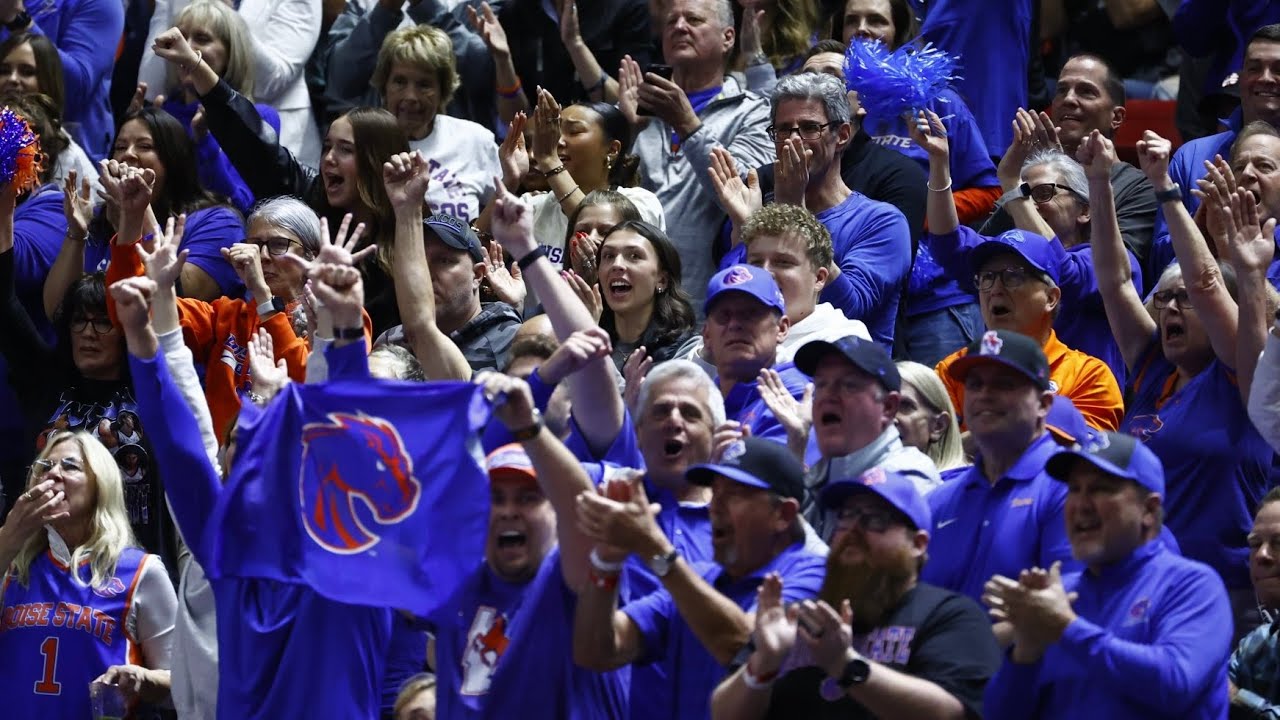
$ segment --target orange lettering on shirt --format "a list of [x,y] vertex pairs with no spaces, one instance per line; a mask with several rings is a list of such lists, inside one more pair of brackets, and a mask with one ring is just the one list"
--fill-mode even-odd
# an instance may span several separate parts
[[50,615],[52,612],[55,604],[51,602],[40,603],[39,610],[39,625],[47,627],[50,623]]
[[92,634],[92,617],[93,609],[86,606],[80,606],[78,616],[74,629],[83,630]]
[[58,602],[53,618],[53,625],[57,627],[61,627],[69,620],[67,603],[63,602]]

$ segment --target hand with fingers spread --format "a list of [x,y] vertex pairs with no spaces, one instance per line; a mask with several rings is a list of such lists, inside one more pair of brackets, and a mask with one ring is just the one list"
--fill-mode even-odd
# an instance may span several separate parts
[[1157,192],[1171,188],[1173,184],[1169,174],[1169,163],[1172,152],[1172,146],[1170,141],[1147,129],[1136,145],[1140,167],[1152,184]]
[[710,152],[710,159],[708,171],[711,181],[721,206],[729,216],[735,228],[740,228],[754,212],[763,206],[763,200],[756,170],[752,169],[747,173],[745,183],[739,174],[737,164],[731,153],[722,147],[716,145]]
[[793,135],[777,146],[777,161],[775,168],[775,202],[796,205],[805,207],[805,193],[809,180],[809,163],[812,152],[799,137]]
[[639,100],[639,89],[645,80],[639,64],[629,55],[625,55],[620,63],[618,79],[619,89],[618,108],[633,127],[639,126],[644,119],[638,114]]
[[839,613],[825,601],[806,600],[799,603],[796,611],[798,639],[807,645],[815,665],[823,669],[830,677],[839,678],[850,660],[857,656],[852,647],[852,609],[849,599],[844,599]]
[[90,183],[87,178],[79,180],[77,170],[71,169],[64,181],[63,192],[63,210],[68,225],[67,238],[77,242],[82,242],[86,240],[88,232],[88,226],[93,218],[94,206]]
[[794,452],[798,449],[802,460],[812,425],[812,411],[813,383],[807,384],[801,399],[797,401],[784,384],[780,375],[773,368],[764,368],[760,373],[757,387],[762,399],[774,417],[786,430],[789,448]]
[[661,508],[658,504],[650,504],[646,495],[641,477],[637,476],[626,480],[612,479],[605,482],[599,494],[584,492],[578,495],[576,503],[576,515],[579,528],[585,535],[600,544],[643,557],[651,557],[668,553],[672,546],[655,519]]
[[1036,148],[1035,120],[1033,114],[1022,108],[1018,108],[1012,121],[1013,138],[997,166],[997,175],[1003,190],[1007,192],[1018,187],[1021,182],[1021,170],[1026,160]]
[[749,661],[750,673],[758,678],[776,673],[796,642],[798,607],[788,608],[782,603],[783,580],[777,572],[770,572],[763,580],[757,593],[757,602],[753,635],[755,651]]
[[513,192],[518,190],[530,170],[530,156],[526,148],[524,136],[524,131],[527,121],[527,114],[523,111],[519,111],[514,116],[509,126],[508,132],[499,147],[499,159],[503,174],[502,183],[509,190]]
[[473,381],[483,387],[485,396],[493,405],[493,414],[508,430],[515,432],[527,429],[535,425],[539,416],[534,403],[529,385],[525,380],[491,371],[478,375]]
[[541,378],[552,385],[558,384],[571,375],[581,370],[594,360],[608,357],[612,350],[611,341],[607,332],[602,328],[597,326],[575,332],[563,341],[554,353],[539,368],[538,373]]
[[647,349],[643,346],[639,346],[629,355],[624,364],[623,375],[625,383],[624,398],[624,405],[633,412],[637,411],[637,406],[640,390],[647,375],[654,363],[653,358],[647,355]]
[[761,27],[766,11],[753,4],[744,8],[741,23],[741,29],[738,39],[740,53],[743,57],[751,58],[762,53]]
[[931,110],[920,110],[916,117],[907,122],[908,129],[912,140],[928,154],[931,159],[949,159],[949,142],[946,128],[940,117]]
[[1059,136],[1061,128],[1055,126],[1052,120],[1046,112],[1042,111],[1036,113],[1026,113],[1030,117],[1032,136],[1032,146],[1037,149],[1052,149],[1062,153],[1063,149]]
[[129,702],[163,703],[169,696],[171,683],[170,670],[150,669],[137,665],[112,665],[93,682],[117,687],[124,695]]
[[998,620],[1006,620],[1013,624],[1015,641],[1014,658],[1016,662],[1036,662],[1048,646],[1058,641],[1076,616],[1071,607],[1073,596],[1066,592],[1061,575],[1061,562],[1055,562],[1048,571],[1038,568],[1023,571],[1016,582],[1000,575],[995,576],[985,585],[982,600],[990,608],[989,613]]
[[479,12],[469,4],[466,9],[468,17],[472,27],[485,43],[491,54],[497,57],[505,57],[511,55],[505,31],[492,9],[486,1],[480,4]]
[[533,232],[533,212],[529,206],[499,183],[491,219],[491,228],[492,234],[505,250],[518,260],[538,248]]
[[135,247],[145,266],[147,276],[157,284],[157,293],[172,293],[189,253],[185,250],[179,250],[185,229],[186,218],[185,214],[175,218],[171,216],[166,222],[164,229],[155,228],[151,251],[147,251],[140,243]]
[[416,210],[421,211],[430,180],[429,168],[426,161],[418,151],[395,153],[383,166],[383,182],[390,202],[397,214]]
[[598,323],[602,313],[603,303],[598,284],[591,284],[583,277],[573,270],[561,271],[561,276],[570,286],[579,299],[583,302],[594,321]]
[[1095,129],[1080,143],[1077,152],[1077,159],[1084,168],[1087,177],[1092,180],[1110,180],[1112,168],[1117,161],[1114,144]]
[[263,403],[268,402],[291,381],[285,359],[281,358],[277,360],[273,340],[270,334],[265,328],[259,327],[256,333],[251,336],[248,343],[248,352],[251,382],[253,392],[263,398]]
[[540,86],[537,90],[537,105],[534,111],[534,119],[531,154],[532,163],[539,171],[545,172],[556,169],[562,164],[559,158],[559,146],[562,136],[560,121],[561,108],[551,93]]
[[1223,229],[1224,240],[1222,244],[1226,258],[1238,273],[1254,273],[1260,276],[1265,276],[1274,258],[1276,218],[1262,220],[1257,203],[1252,193],[1239,187],[1236,192],[1220,200],[1209,212],[1218,212]]
[[509,269],[505,262],[502,247],[495,241],[489,241],[487,245],[487,261],[481,265],[483,275],[495,297],[499,300],[515,308],[521,308],[527,295],[527,289],[523,280],[522,271],[513,263]]
[[44,479],[35,483],[15,501],[6,518],[6,522],[0,526],[0,547],[12,547],[16,550],[45,525],[68,518],[70,514],[64,491],[54,489],[54,479]]
[[377,245],[369,245],[357,251],[366,227],[364,223],[358,223],[352,230],[350,226],[354,216],[348,212],[343,218],[335,235],[330,234],[327,218],[320,218],[320,249],[313,262],[346,265],[354,267],[377,250]]

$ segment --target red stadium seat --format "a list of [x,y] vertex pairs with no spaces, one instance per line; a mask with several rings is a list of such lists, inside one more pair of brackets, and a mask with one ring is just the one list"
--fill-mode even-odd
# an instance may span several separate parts
[[1136,166],[1138,165],[1136,145],[1146,130],[1151,130],[1171,141],[1175,150],[1181,145],[1182,141],[1175,123],[1175,102],[1156,100],[1129,100],[1126,104],[1126,119],[1116,133],[1115,140],[1118,157]]

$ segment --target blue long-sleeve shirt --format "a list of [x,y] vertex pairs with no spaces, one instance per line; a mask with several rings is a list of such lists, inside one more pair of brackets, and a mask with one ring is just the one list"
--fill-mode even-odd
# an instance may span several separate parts
[[1037,664],[1015,664],[1008,657],[986,688],[984,715],[990,720],[1078,718],[1085,714],[1098,718],[1178,718],[1182,720],[1225,720],[1228,714],[1227,665],[1233,621],[1226,590],[1213,569],[1166,551],[1161,542],[1150,541],[1135,550],[1129,557],[1098,572],[1074,573],[1063,578],[1066,591],[1080,593],[1072,608],[1078,616]]
[[[291,717],[302,707],[314,718],[377,718],[392,628],[391,609],[347,605],[328,600],[307,587],[257,579],[223,577],[209,579],[215,594],[219,646],[218,717],[227,719]],[[173,514],[197,562],[207,567],[209,556],[206,521],[223,485],[210,464],[194,417],[160,357],[145,359],[129,356],[140,418],[148,429],[157,466],[168,480],[165,490]],[[331,378],[367,376],[367,363],[362,342],[327,351]]]
[[51,338],[52,327],[45,315],[43,303],[43,286],[67,232],[67,224],[62,207],[62,192],[55,184],[49,184],[34,190],[29,198],[16,208],[14,214],[14,239],[15,291],[32,321],[46,336]]
[[124,28],[124,4],[116,0],[45,0],[26,6],[32,20],[28,31],[47,36],[57,49],[62,62],[65,92],[64,117],[68,131],[91,158],[97,162],[107,156],[115,130],[109,95],[115,53]]
[[[197,171],[200,184],[213,193],[225,196],[236,209],[247,215],[255,204],[255,197],[211,133],[206,133],[203,139],[196,144]],[[181,122],[188,133],[192,135],[191,122],[200,107],[200,102],[187,103],[182,101],[179,89],[164,104],[163,108]],[[255,107],[265,123],[278,135],[280,131],[280,120],[278,112],[271,106],[255,102]]]
[[[1104,360],[1122,386],[1126,377],[1126,369],[1106,316],[1093,265],[1091,244],[1083,243],[1066,250],[1055,236],[1049,242],[1058,270],[1058,283],[1061,290],[1060,311],[1053,327],[1060,339],[1067,346]],[[955,232],[942,235],[926,233],[924,245],[949,277],[964,278],[964,287],[975,290],[971,278],[976,271],[970,259],[972,251],[989,238],[961,225]],[[1141,266],[1135,255],[1126,249],[1135,287],[1143,288]]]

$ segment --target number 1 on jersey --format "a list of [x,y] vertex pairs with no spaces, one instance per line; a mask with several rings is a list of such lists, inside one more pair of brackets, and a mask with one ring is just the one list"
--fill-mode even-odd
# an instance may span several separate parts
[[57,664],[58,638],[52,636],[45,639],[40,646],[40,652],[44,656],[43,673],[42,679],[34,685],[34,693],[48,695],[60,695],[62,685],[54,680]]

